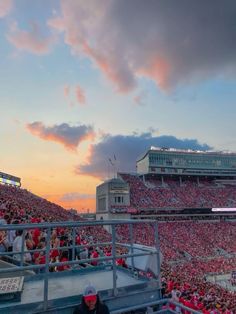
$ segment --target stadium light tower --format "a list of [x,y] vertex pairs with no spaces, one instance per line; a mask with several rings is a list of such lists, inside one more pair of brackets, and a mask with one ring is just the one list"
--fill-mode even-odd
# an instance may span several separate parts
[[117,166],[116,168],[117,163],[117,159],[115,154],[114,153],[112,158],[108,158],[109,163],[112,167],[113,171],[113,178],[116,178]]

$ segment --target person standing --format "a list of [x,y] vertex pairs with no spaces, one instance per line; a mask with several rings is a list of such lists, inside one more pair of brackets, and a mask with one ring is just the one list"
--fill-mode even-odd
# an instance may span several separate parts
[[108,308],[100,299],[94,286],[90,285],[88,285],[85,289],[83,295],[81,304],[77,306],[74,310],[73,314],[109,314],[110,312]]

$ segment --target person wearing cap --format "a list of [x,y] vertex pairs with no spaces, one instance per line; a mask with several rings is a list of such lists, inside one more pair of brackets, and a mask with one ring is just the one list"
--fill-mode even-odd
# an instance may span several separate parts
[[85,289],[83,295],[81,304],[77,306],[74,310],[73,314],[108,314],[110,313],[108,307],[103,303],[101,301],[94,286],[90,285],[88,285]]

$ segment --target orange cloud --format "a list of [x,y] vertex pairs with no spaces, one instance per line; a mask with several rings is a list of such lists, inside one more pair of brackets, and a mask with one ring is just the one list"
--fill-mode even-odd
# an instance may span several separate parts
[[55,42],[55,38],[54,36],[50,36],[46,37],[42,35],[39,29],[38,24],[34,22],[35,23],[31,23],[31,30],[29,31],[24,30],[20,30],[17,25],[17,23],[13,24],[11,29],[7,36],[8,41],[18,49],[24,51],[39,55],[43,55],[49,53],[52,47],[52,46]]
[[146,65],[145,68],[140,69],[139,73],[143,75],[153,79],[156,83],[160,87],[165,90],[168,90],[170,86],[169,87],[170,81],[169,77],[170,71],[170,66],[165,58],[157,56],[150,60]]
[[69,209],[73,208],[77,210],[79,212],[94,212],[96,209],[96,201],[95,196],[90,195],[92,196],[89,198],[83,198],[73,199],[69,201],[67,200],[63,200],[60,196],[48,195],[47,194],[46,199],[54,203],[58,204],[64,208]]
[[12,0],[2,0],[4,1],[0,1],[0,18],[2,18],[9,14],[9,13],[11,10],[13,6],[13,4]]
[[95,198],[90,198],[92,199],[86,199],[73,201],[68,204],[67,202],[59,201],[57,203],[65,208],[70,209],[68,208],[73,208],[77,210],[79,212],[87,213],[88,212],[95,212],[96,208],[96,202]]
[[93,140],[95,136],[95,132],[91,126],[82,125],[76,126],[70,126],[66,123],[49,127],[44,126],[42,122],[35,122],[26,125],[27,130],[32,134],[44,140],[57,142],[61,144],[70,150],[75,151],[77,147],[82,141],[89,140]]

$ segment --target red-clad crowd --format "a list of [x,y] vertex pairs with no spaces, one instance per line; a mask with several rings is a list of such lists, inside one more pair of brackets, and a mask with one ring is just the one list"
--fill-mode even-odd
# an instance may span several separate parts
[[[204,220],[200,221],[162,222],[158,224],[160,247],[165,259],[169,260],[174,260],[182,258],[186,256],[197,257],[203,257],[214,256],[220,252],[231,253],[236,252],[236,222],[228,222],[224,221],[218,222],[206,222]],[[145,223],[135,224],[133,232],[134,242],[144,244],[148,246],[154,246],[154,224]],[[129,230],[128,226],[123,224],[117,227],[117,231],[119,238],[126,242],[129,240]]]
[[[4,185],[0,185],[0,225],[9,224],[29,224],[60,221],[78,220],[79,216],[72,213],[59,206],[33,194],[26,190]],[[0,230],[0,252],[20,252],[22,247],[23,235],[22,230],[10,230],[6,232]],[[61,231],[59,227],[52,232],[50,246],[51,246],[50,255],[51,261],[65,261],[65,255],[68,255],[68,250],[64,251],[59,251],[58,248],[64,244],[68,246],[69,240],[68,235],[65,234],[69,231],[66,229]],[[25,237],[24,250],[27,251],[29,250],[46,249],[46,234],[45,230],[32,227],[33,228],[26,232]],[[24,261],[30,263],[41,264],[45,264],[46,259],[45,252],[40,252],[28,253],[28,252],[24,254]],[[17,261],[21,260],[20,254],[13,254],[13,259]]]
[[33,222],[31,223],[39,222],[48,221],[46,222],[61,221],[72,220],[76,219],[76,215],[72,214],[71,212],[66,210],[60,206],[48,201],[43,198],[37,196],[24,189],[20,189],[12,186],[0,185],[0,211],[2,214],[7,212],[9,214],[9,218],[12,219],[19,218],[17,219],[23,222]]
[[[193,309],[201,311],[206,314],[231,314],[236,313],[236,293],[228,291],[214,284],[207,282],[205,276],[208,273],[222,274],[232,272],[236,266],[236,257],[232,258],[236,253],[236,222],[194,222],[189,221],[185,222],[164,222],[158,224],[160,247],[164,258],[164,262],[162,266],[162,274],[163,294]],[[144,223],[134,225],[133,232],[134,242],[150,246],[154,246],[154,228],[152,224]],[[120,241],[128,242],[130,237],[128,225],[117,225],[117,231]],[[184,314],[188,314],[187,310]]]
[[[189,307],[199,310],[206,314],[236,314],[236,294],[228,291],[212,283],[207,282],[205,277],[206,273],[225,273],[235,270],[236,258],[232,257],[236,252],[236,222],[210,222],[202,220],[196,221],[189,221],[159,222],[158,229],[160,246],[164,259],[162,270],[163,295],[171,297],[174,301],[178,301]],[[33,227],[34,223],[72,220],[79,219],[78,216],[25,190],[7,186],[0,185],[0,224],[13,224],[32,223],[32,228],[26,233],[24,246],[25,250],[24,261],[42,265],[46,263],[45,252],[35,252],[31,253],[26,251],[46,248],[46,230]],[[111,244],[100,245],[99,243],[111,242],[111,235],[101,226],[80,226],[76,230],[75,244],[78,246],[74,252],[71,246],[73,244],[72,229],[68,227],[53,229],[50,240],[50,262],[66,262],[72,260],[73,256],[80,260],[91,258],[95,259],[89,265],[95,266],[106,263],[111,263],[111,261],[96,261],[97,257],[111,256]],[[0,230],[0,252],[21,252],[23,238],[22,231],[11,230],[6,232]],[[154,246],[154,224],[144,223],[135,224],[133,228],[133,242],[150,246]],[[116,227],[117,241],[126,243],[130,241],[129,229],[127,225],[121,224]],[[52,266],[50,271],[64,271],[70,269],[70,265]],[[117,259],[117,265],[127,267],[124,257]],[[121,254],[126,251],[118,246],[117,254]],[[14,254],[13,259],[20,261],[20,254]],[[87,267],[88,263],[82,261],[80,267]],[[186,310],[184,314],[189,314]]]
[[[217,258],[205,261],[196,259],[173,266],[171,266],[166,263],[162,266],[162,283],[164,296],[169,297],[174,301],[179,302],[186,306],[199,311],[205,314],[232,314],[236,313],[236,292],[232,292],[225,289],[218,285],[212,283],[206,280],[206,273],[225,273],[230,272],[235,269],[236,261],[236,257],[226,259],[222,257]],[[173,305],[172,309],[178,310],[178,307]],[[187,314],[190,313],[187,311],[183,311]]]
[[130,200],[131,206],[139,209],[152,208],[162,208],[166,207],[183,208],[189,207],[192,208],[232,207],[236,207],[236,190],[234,186],[219,184],[218,185],[207,179],[199,181],[191,179],[186,179],[180,182],[173,179],[166,179],[162,182],[156,179],[148,180],[144,181],[139,177],[135,175],[122,173],[120,175],[124,181],[128,182],[130,189]]

